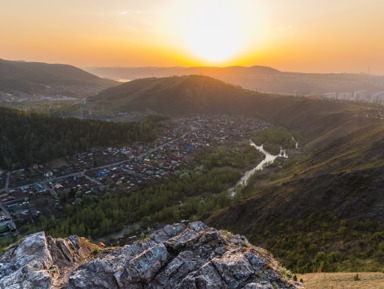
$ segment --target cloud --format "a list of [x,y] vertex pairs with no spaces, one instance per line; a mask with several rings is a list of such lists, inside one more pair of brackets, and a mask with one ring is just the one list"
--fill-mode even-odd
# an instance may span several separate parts
[[118,14],[123,15],[125,15],[129,13],[127,11],[123,11]]

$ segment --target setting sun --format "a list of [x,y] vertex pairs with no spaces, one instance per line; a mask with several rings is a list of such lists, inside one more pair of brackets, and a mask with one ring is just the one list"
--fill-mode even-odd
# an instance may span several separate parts
[[207,1],[197,0],[193,2],[180,2],[170,7],[169,13],[165,15],[163,24],[173,37],[179,41],[180,50],[184,53],[186,58],[190,58],[193,63],[200,65],[214,65],[219,66],[228,65],[232,65],[244,56],[244,51],[254,43],[255,37],[260,39],[261,31],[263,27],[263,19],[252,1],[243,0],[240,5],[230,1]]
[[234,16],[228,11],[224,9],[206,9],[203,11],[197,11],[191,15],[186,32],[187,32],[185,37],[188,48],[197,56],[208,62],[213,62],[215,63],[227,60],[239,51],[241,43],[238,24]]
[[1,31],[1,58],[19,60],[24,60],[74,64],[82,67],[95,66],[241,66],[264,65],[287,71],[346,72],[357,72],[384,73],[383,17],[384,1],[376,0],[364,1],[360,0],[336,1],[327,0],[315,2],[300,0],[287,1],[277,0],[266,1],[256,0],[185,0],[181,1],[171,0],[154,1],[146,0],[136,1],[116,0],[82,1],[68,0],[61,6],[54,1],[46,0],[23,1],[23,6],[17,1],[5,1],[0,12],[0,25],[8,28]]

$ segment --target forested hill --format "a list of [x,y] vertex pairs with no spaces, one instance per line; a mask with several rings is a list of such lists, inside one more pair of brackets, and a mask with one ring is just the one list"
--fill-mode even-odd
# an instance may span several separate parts
[[94,104],[96,109],[107,109],[119,111],[141,111],[150,110],[167,114],[178,115],[188,113],[239,113],[249,109],[249,98],[250,92],[241,88],[210,77],[199,75],[189,75],[191,76],[140,79],[125,83],[116,87],[110,88],[93,97],[88,98],[88,102]]
[[148,122],[122,124],[124,123],[110,123],[101,121],[89,120],[83,120],[72,118],[61,118],[19,111],[0,107],[0,168],[8,169],[26,166],[33,163],[42,163],[52,159],[60,157],[77,152],[84,151],[92,147],[124,144],[139,140],[146,141],[156,138],[156,126]]
[[[196,75],[189,76],[139,79],[109,88],[97,95],[87,99],[87,104],[92,106],[96,111],[109,112],[116,115],[116,112],[151,111],[164,114],[177,115],[196,113],[232,113],[254,115],[269,122],[280,124],[292,130],[298,130],[302,132],[306,142],[312,141],[312,145],[322,146],[338,137],[363,127],[378,117],[376,110],[372,110],[364,104],[328,101],[291,96],[269,94],[246,90],[242,88],[207,76]],[[366,118],[356,117],[358,115],[370,116]]]
[[92,74],[71,65],[57,64],[52,64],[33,62],[27,62],[11,61],[0,59],[0,91],[10,93],[20,92],[32,94],[42,91],[46,92],[47,87],[52,89],[52,86],[59,86],[62,90],[65,86],[65,92],[75,94],[76,90],[93,87],[93,89],[88,91],[95,91],[116,85],[116,82],[98,77]]

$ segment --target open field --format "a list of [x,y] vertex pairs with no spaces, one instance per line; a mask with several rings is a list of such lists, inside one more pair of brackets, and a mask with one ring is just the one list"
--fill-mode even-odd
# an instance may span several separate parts
[[68,164],[64,158],[58,158],[60,159],[56,159],[49,162],[49,167],[52,169],[57,169],[66,165],[68,165]]
[[[304,282],[305,288],[310,289],[372,289],[384,289],[384,274],[377,272],[360,272],[358,273],[311,273],[300,275],[302,274],[297,275],[297,279],[299,280],[302,278]],[[355,274],[358,274],[360,281],[354,281]]]

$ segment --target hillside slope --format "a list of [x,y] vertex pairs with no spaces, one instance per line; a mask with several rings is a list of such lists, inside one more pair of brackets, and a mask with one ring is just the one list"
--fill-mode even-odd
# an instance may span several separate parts
[[52,64],[32,62],[25,62],[11,61],[0,59],[0,92],[12,94],[20,93],[24,93],[28,95],[32,95],[36,93],[54,93],[67,92],[70,96],[85,93],[86,96],[116,84],[114,81],[103,79],[73,66],[60,64]]
[[270,121],[277,121],[293,130],[300,130],[306,141],[301,143],[307,153],[306,157],[299,157],[280,164],[255,177],[253,185],[247,189],[247,197],[236,205],[211,215],[207,221],[210,225],[231,230],[245,235],[254,242],[269,249],[290,268],[301,272],[347,270],[381,270],[383,257],[379,248],[383,237],[380,232],[384,229],[384,215],[382,211],[384,200],[382,193],[384,170],[384,124],[382,120],[375,117],[375,110],[348,104],[308,100],[296,101],[292,99],[278,105],[277,98],[271,98],[260,114]]
[[371,99],[375,100],[378,95],[383,95],[384,87],[384,77],[364,74],[328,73],[306,73],[284,72],[269,67],[261,66],[244,67],[238,66],[232,66],[228,67],[99,67],[86,69],[91,72],[102,77],[107,77],[111,79],[127,79],[132,80],[140,78],[153,77],[168,77],[174,75],[185,75],[196,74],[205,75],[219,79],[223,81],[239,85],[245,88],[270,93],[279,93],[295,95],[322,96],[333,98],[338,97],[343,99],[356,100],[355,98],[366,101]]
[[236,113],[253,115],[273,123],[280,124],[292,130],[300,130],[305,138],[305,142],[312,142],[311,146],[321,146],[340,136],[345,135],[372,123],[378,115],[366,105],[341,102],[335,102],[298,97],[267,94],[246,90],[238,86],[231,85],[210,77],[198,75],[189,75],[191,76],[140,79],[125,83],[121,85],[107,89],[97,95],[87,99],[87,103],[97,111],[107,111],[127,113],[137,111],[150,111],[163,114],[178,115],[197,113]]
[[241,88],[220,81],[206,76],[191,75],[191,76],[159,78],[154,78],[140,79],[125,83],[119,86],[110,88],[93,97],[88,98],[88,102],[95,105],[99,109],[109,109],[119,111],[140,111],[151,110],[160,113],[175,115],[194,113],[215,113],[219,112],[228,113],[237,113],[246,110],[249,93]]

